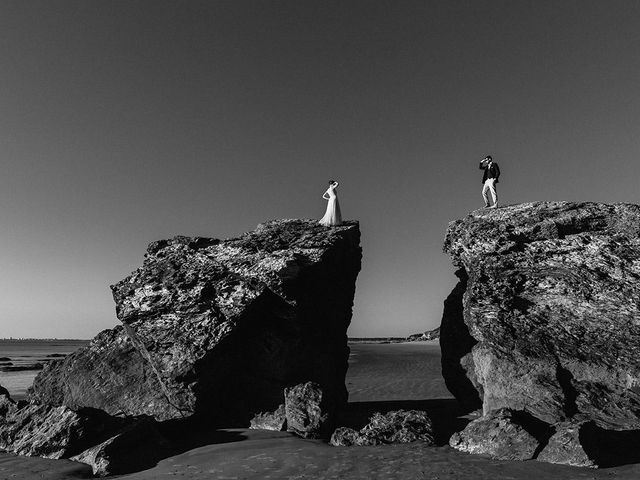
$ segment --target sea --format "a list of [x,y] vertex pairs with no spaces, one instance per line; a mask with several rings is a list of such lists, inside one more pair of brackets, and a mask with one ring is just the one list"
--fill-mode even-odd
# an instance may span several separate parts
[[34,379],[45,363],[62,358],[89,343],[89,340],[35,339],[0,339],[0,385],[7,389],[14,400],[24,399],[28,388],[32,385]]

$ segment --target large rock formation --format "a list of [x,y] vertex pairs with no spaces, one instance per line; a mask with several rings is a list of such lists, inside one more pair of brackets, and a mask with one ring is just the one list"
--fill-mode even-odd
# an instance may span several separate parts
[[573,418],[592,420],[600,428],[613,430],[640,429],[640,206],[626,204],[610,205],[591,203],[544,202],[517,205],[491,210],[478,210],[449,225],[443,249],[452,257],[460,281],[446,302],[441,329],[443,375],[451,392],[471,408],[482,406],[485,413],[504,407],[525,411],[551,425]]
[[337,404],[346,402],[347,393],[344,382],[349,352],[346,331],[350,322],[356,277],[360,268],[359,228],[357,222],[347,222],[341,226],[328,228],[311,221],[283,220],[266,223],[238,238],[225,240],[179,237],[150,244],[142,266],[125,279],[112,286],[118,317],[123,325],[99,334],[90,345],[61,360],[49,363],[35,380],[30,396],[31,401],[74,408],[93,407],[114,415],[149,415],[160,421],[200,415],[228,424],[247,424],[254,413],[275,410],[281,402],[285,387],[308,381],[317,382]]

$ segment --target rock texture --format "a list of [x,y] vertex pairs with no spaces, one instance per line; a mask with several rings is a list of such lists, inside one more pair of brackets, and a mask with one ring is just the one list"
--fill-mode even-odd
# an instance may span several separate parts
[[349,427],[338,427],[332,434],[331,438],[329,443],[333,446],[344,446],[365,445],[369,445],[368,440],[366,437],[361,436],[359,431]]
[[[206,435],[212,421],[219,426],[247,425],[254,415],[254,424],[282,430],[288,423],[300,436],[324,435],[330,428],[333,410],[346,402],[347,392],[344,383],[349,352],[346,335],[361,258],[358,223],[350,222],[328,229],[314,221],[288,220],[269,222],[235,240],[178,237],[150,244],[142,266],[112,288],[117,314],[123,325],[98,333],[89,346],[63,358],[49,359],[29,392],[29,402],[13,402],[4,388],[0,387],[0,448],[16,454],[70,459],[91,464],[95,475],[121,474],[146,468],[190,442],[189,434]],[[277,409],[273,414],[254,414]]]
[[579,416],[609,430],[640,429],[640,207],[636,205],[556,202],[541,202],[477,211],[449,225],[443,249],[452,257],[460,281],[445,303],[441,332],[443,374],[451,392],[471,408],[481,405],[485,413],[504,407],[528,412],[539,419],[552,424]]
[[146,418],[121,418],[113,417],[99,410],[85,408],[75,411],[63,406],[54,406],[13,401],[4,388],[0,387],[0,450],[26,456],[37,456],[54,459],[69,459],[88,464],[93,467],[93,473],[98,476],[132,472],[153,466],[159,460],[170,454],[172,445],[157,431],[156,422]]
[[226,240],[179,237],[150,244],[142,266],[112,288],[117,313],[122,325],[99,334],[90,345],[63,359],[48,363],[36,379],[30,395],[32,401],[73,408],[86,407],[99,408],[111,414],[149,415],[159,421],[201,415],[233,424],[246,425],[255,413],[275,410],[282,401],[282,392],[285,387],[309,381],[317,382],[337,403],[345,403],[347,394],[344,382],[349,351],[345,332],[350,322],[356,277],[360,268],[359,228],[357,222],[345,222],[342,226],[327,228],[314,221],[282,220],[267,223],[238,238]]
[[[537,459],[544,462],[560,464],[583,467],[598,467],[595,459],[590,457],[581,443],[585,440],[585,435],[589,436],[595,427],[592,422],[568,422],[563,424],[559,424],[556,431],[540,454]],[[582,441],[581,438],[581,430],[582,432]]]
[[341,427],[335,430],[331,437],[330,443],[334,446],[347,446],[360,445],[358,446],[389,444],[408,443],[419,441],[431,445],[435,444],[433,427],[431,420],[426,412],[417,410],[398,410],[385,413],[387,414],[376,413],[371,417],[369,423],[359,431],[346,427]]
[[598,427],[593,420],[573,419],[572,421],[560,423],[554,426],[554,433],[538,456],[538,460],[551,463],[585,467],[609,467],[629,463],[640,463],[640,430],[624,430],[620,431],[606,430]]
[[535,458],[539,448],[548,436],[548,431],[545,425],[536,421],[523,412],[519,412],[506,409],[500,409],[470,422],[463,431],[455,433],[450,440],[450,446],[464,452],[475,454],[483,454],[499,460],[527,460]]
[[281,404],[274,412],[262,412],[257,414],[250,420],[250,429],[257,429],[277,431],[285,431],[287,425],[285,405]]
[[111,417],[103,412],[91,409],[83,409],[77,412],[63,406],[58,407],[30,404],[25,405],[11,404],[4,410],[4,414],[0,418],[0,448],[19,455],[36,456],[54,459],[67,458],[80,453],[86,449],[109,438],[127,425],[130,421]]
[[322,389],[320,385],[314,382],[307,382],[285,389],[284,393],[285,399],[284,410],[285,410],[287,430],[305,438],[321,438],[327,436],[331,432],[336,406],[334,398]]

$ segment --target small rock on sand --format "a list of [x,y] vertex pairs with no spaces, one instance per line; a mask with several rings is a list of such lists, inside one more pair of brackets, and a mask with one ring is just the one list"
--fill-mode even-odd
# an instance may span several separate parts
[[453,435],[450,440],[450,446],[461,451],[474,454],[484,454],[496,459],[505,460],[528,460],[533,458],[540,444],[539,435],[534,434],[535,427],[531,428],[528,424],[534,424],[535,420],[529,417],[523,412],[518,412],[507,409],[499,409],[469,423],[464,430]]
[[377,412],[372,416],[368,424],[358,432],[350,428],[340,427],[334,431],[330,443],[335,446],[370,445],[409,443],[418,441],[433,445],[434,441],[433,427],[431,420],[426,412],[417,410],[400,410],[388,412],[384,414]]

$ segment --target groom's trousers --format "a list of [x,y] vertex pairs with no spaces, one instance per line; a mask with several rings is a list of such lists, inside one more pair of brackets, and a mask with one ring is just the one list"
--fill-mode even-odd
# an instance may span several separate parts
[[483,185],[482,191],[482,195],[486,206],[490,205],[490,203],[487,194],[488,190],[490,194],[493,202],[493,205],[497,205],[498,200],[496,188],[495,183],[495,178],[490,178],[485,181]]

